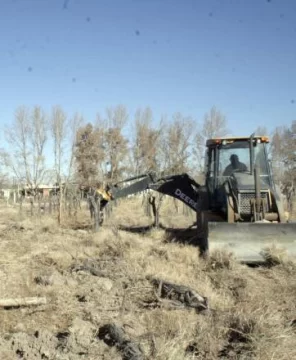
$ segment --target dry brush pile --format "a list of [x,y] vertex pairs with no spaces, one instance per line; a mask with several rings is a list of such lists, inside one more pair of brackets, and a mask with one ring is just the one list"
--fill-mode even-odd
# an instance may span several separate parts
[[[227,254],[215,252],[208,261],[199,260],[196,247],[164,242],[164,231],[152,229],[136,233],[119,230],[120,212],[125,215],[124,222],[136,222],[132,214],[125,209],[115,210],[113,216],[98,233],[80,229],[76,223],[75,230],[68,225],[58,229],[55,221],[49,218],[33,219],[18,219],[18,213],[1,209],[0,245],[1,249],[0,261],[1,299],[30,298],[46,298],[46,304],[27,306],[3,306],[0,310],[0,359],[134,359],[172,359],[296,359],[296,264],[290,261],[280,259],[271,263],[269,267],[251,268],[237,263]],[[143,225],[150,220],[139,213]],[[85,219],[80,226],[85,227]],[[171,217],[167,222],[174,223]]]

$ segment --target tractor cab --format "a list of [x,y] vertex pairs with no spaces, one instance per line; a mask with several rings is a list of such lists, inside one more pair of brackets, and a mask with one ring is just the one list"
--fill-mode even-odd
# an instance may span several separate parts
[[[252,201],[255,197],[255,193],[260,189],[260,196],[266,198],[267,202],[270,190],[274,189],[274,185],[268,159],[267,148],[269,141],[268,137],[251,135],[250,137],[238,137],[216,138],[207,140],[206,145],[206,161],[205,165],[206,171],[206,182],[207,192],[209,196],[209,209],[224,214],[224,218],[227,217],[227,208],[230,200],[238,218],[250,221],[252,210]],[[256,176],[258,180],[256,184]]]

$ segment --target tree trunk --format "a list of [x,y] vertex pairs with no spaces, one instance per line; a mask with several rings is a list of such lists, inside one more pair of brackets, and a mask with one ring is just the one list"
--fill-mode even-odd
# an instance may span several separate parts
[[40,218],[41,214],[41,201],[39,193],[37,196],[38,210],[38,215]]
[[62,222],[62,218],[63,208],[62,209],[63,202],[63,190],[61,185],[63,184],[59,183],[59,190],[60,188],[59,196],[59,200],[58,217],[58,223],[60,226]]
[[97,204],[95,200],[94,196],[90,195],[92,196],[89,197],[90,205],[91,218],[94,218],[94,231],[97,232],[99,231],[100,224],[99,217],[99,213]]
[[20,215],[22,212],[23,198],[22,196],[20,198],[19,209]]
[[49,201],[49,214],[52,214],[52,200],[50,196]]
[[156,203],[156,196],[150,196],[149,201],[150,205],[151,205],[154,218],[154,222],[153,226],[157,228],[159,228],[160,223],[159,218],[160,207],[162,202],[163,197],[162,196],[160,197],[157,206]]
[[34,200],[32,196],[31,195],[30,202],[30,208],[31,216],[35,215],[34,214]]
[[201,256],[206,258],[208,255],[209,250],[208,235],[209,230],[208,227],[208,217],[206,212],[198,212],[197,215],[197,237],[198,245],[200,250],[200,254]]

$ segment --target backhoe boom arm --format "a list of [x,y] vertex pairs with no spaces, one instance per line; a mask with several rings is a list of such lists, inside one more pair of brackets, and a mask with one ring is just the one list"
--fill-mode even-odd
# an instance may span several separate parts
[[[145,191],[150,189],[166,195],[171,196],[181,201],[195,211],[200,209],[198,189],[201,186],[197,183],[186,173],[178,175],[171,175],[159,178],[156,178],[155,174],[151,173],[148,173],[122,181],[112,186],[106,191],[109,195],[111,200],[113,200],[125,197]],[[121,186],[135,180],[138,180],[126,186]],[[108,203],[106,201],[102,203],[103,207]],[[98,190],[99,194],[103,191]]]

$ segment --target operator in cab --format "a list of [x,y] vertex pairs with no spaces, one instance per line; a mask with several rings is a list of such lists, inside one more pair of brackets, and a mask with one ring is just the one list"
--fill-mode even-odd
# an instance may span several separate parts
[[238,155],[234,154],[233,153],[230,157],[230,161],[231,163],[226,167],[224,171],[223,176],[230,176],[234,171],[243,172],[248,171],[248,170],[247,166],[243,163],[239,161]]

